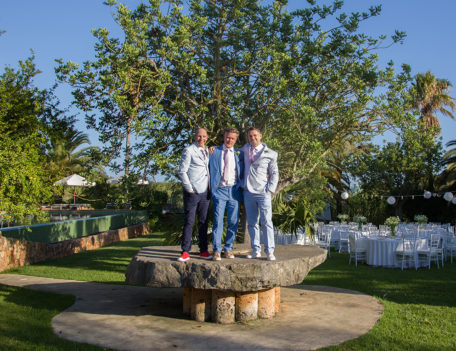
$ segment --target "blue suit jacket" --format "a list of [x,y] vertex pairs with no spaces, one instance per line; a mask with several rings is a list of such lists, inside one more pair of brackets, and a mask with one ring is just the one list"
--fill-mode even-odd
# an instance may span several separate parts
[[[225,196],[218,192],[219,186],[223,175],[221,166],[223,151],[223,145],[215,147],[215,148],[212,154],[209,158],[210,177],[210,181],[211,193],[213,197]],[[237,177],[235,185],[233,187],[233,196],[237,201],[242,201],[241,177],[242,177],[244,171],[243,162],[244,158],[237,155],[238,150],[235,150],[234,157],[235,157]]]

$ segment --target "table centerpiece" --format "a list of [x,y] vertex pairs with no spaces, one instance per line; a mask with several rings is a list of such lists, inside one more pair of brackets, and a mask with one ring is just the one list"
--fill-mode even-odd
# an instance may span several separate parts
[[414,220],[420,224],[418,225],[422,228],[424,223],[427,223],[428,219],[426,215],[422,214],[419,214],[414,216]]
[[353,216],[353,221],[358,223],[358,229],[361,230],[362,230],[362,225],[367,222],[367,218],[366,217],[359,214]]
[[400,220],[398,216],[390,216],[385,220],[384,225],[388,226],[391,230],[391,236],[394,237],[396,236],[396,229],[398,225],[400,222]]
[[341,223],[345,223],[348,219],[350,217],[346,214],[338,214],[337,217],[340,221]]

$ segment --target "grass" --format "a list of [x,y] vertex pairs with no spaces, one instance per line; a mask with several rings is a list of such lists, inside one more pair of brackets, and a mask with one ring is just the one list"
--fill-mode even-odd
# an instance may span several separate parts
[[[377,268],[365,265],[348,265],[348,254],[332,253],[330,258],[320,266],[311,271],[303,284],[332,286],[360,291],[378,298],[385,306],[385,310],[378,324],[368,333],[359,338],[324,350],[414,350],[419,351],[456,350],[456,264],[448,264],[442,269],[405,270]],[[60,349],[71,350],[100,350],[91,346],[64,341],[72,347],[63,347],[61,339],[53,336],[50,325],[50,318],[73,303],[71,297],[0,286],[0,310],[18,308],[5,317],[0,319],[0,338],[11,335],[8,340],[11,350],[36,350],[46,346],[46,350]],[[124,284],[124,275],[127,265],[140,247],[162,244],[162,234],[153,234],[148,236],[117,243],[110,246],[60,259],[13,269],[6,272],[57,278],[120,284]],[[42,332],[50,338],[41,345],[39,338],[31,337],[27,342],[28,348],[20,343],[28,337],[30,326],[43,322]],[[14,317],[18,325],[11,331],[8,319]],[[28,297],[16,302],[21,294]]]
[[448,264],[442,269],[433,268],[431,269],[407,270],[380,268],[373,267],[361,264],[356,268],[348,265],[348,255],[334,253],[325,263],[311,271],[303,284],[332,286],[360,291],[378,298],[385,306],[384,312],[378,324],[368,333],[359,338],[325,350],[441,350],[456,350],[456,264]]
[[111,245],[95,250],[87,251],[63,258],[36,263],[31,265],[9,269],[3,273],[11,273],[53,278],[107,283],[118,284],[125,284],[125,274],[126,268],[139,249],[146,246],[155,246],[160,245],[163,241],[161,233],[156,233],[124,241],[117,242]]
[[33,351],[59,351],[63,350],[70,351],[75,350],[94,351],[107,350],[107,349],[91,345],[72,342],[58,337],[52,332],[51,321],[52,317],[73,304],[75,300],[74,296],[48,293],[13,287],[0,285],[0,350]]

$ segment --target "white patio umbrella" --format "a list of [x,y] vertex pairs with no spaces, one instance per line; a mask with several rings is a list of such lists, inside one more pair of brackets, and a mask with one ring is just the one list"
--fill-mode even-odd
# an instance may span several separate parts
[[79,175],[75,174],[72,175],[64,178],[54,183],[54,185],[60,185],[73,186],[74,190],[74,204],[75,202],[75,188],[78,187],[94,186],[96,182],[89,182],[83,177]]

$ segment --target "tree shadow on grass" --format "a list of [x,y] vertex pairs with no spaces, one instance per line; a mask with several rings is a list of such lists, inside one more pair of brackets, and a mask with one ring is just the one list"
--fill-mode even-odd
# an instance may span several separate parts
[[0,284],[0,309],[2,312],[0,318],[0,340],[2,340],[0,348],[3,350],[73,350],[85,350],[89,351],[104,350],[108,349],[91,345],[72,342],[62,339],[55,335],[50,327],[51,319],[56,315],[73,304],[75,300],[74,296],[29,290]]

